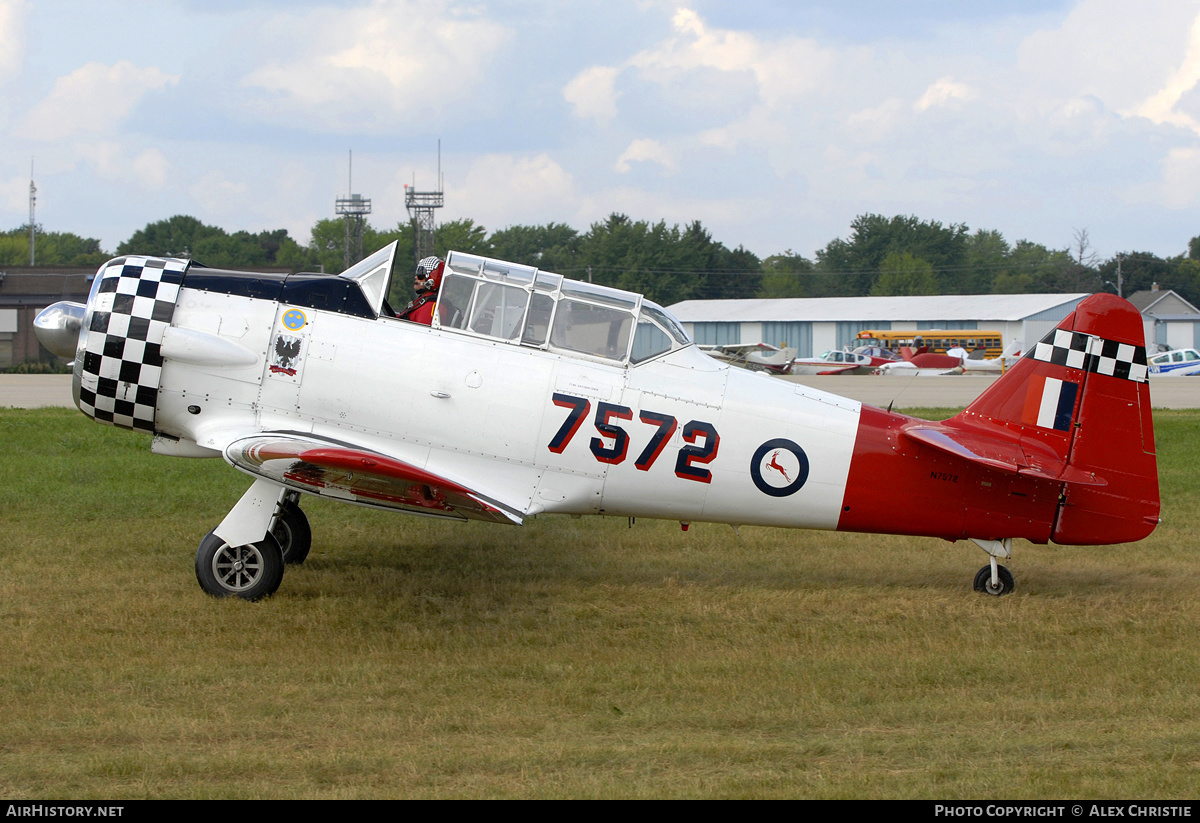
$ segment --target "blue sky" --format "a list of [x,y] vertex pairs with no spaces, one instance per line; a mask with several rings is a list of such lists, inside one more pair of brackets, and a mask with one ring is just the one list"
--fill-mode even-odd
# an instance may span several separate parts
[[765,255],[790,250],[810,257],[863,213],[910,214],[1064,248],[1085,228],[1097,252],[1149,251],[1165,256],[1184,252],[1200,221],[1200,0],[967,3],[948,0],[764,0],[760,2],[621,0],[457,2],[453,0],[131,1],[0,0],[0,226],[11,229],[27,221],[30,160],[38,189],[38,220],[45,228],[98,237],[109,250],[150,221],[187,213],[230,230],[287,228],[299,241],[348,189],[348,150],[353,150],[353,189],[373,200],[372,224],[385,228],[405,219],[403,185],[435,186],[439,138],[447,199],[440,219],[470,217],[489,229],[562,221],[582,230],[614,211],[675,224],[700,219],[720,241]]

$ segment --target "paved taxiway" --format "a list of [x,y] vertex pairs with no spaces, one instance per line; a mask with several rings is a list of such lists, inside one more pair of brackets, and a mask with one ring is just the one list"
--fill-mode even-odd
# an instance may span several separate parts
[[[797,376],[770,379],[786,379],[881,407],[893,402],[896,409],[931,407],[963,407],[996,379],[992,376],[974,375],[925,377],[867,376]],[[0,408],[73,407],[70,388],[71,375],[0,375]],[[1153,378],[1150,383],[1153,408],[1200,408],[1200,377],[1190,378]]]

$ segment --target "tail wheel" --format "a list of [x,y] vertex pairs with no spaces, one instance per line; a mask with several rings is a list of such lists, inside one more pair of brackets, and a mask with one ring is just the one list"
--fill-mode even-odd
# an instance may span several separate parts
[[235,596],[248,601],[255,601],[271,596],[278,588],[282,580],[284,568],[283,553],[276,538],[270,534],[265,535],[262,541],[241,546],[231,546],[211,531],[201,542],[198,548],[195,563],[197,580],[204,591],[215,597]]
[[997,565],[997,572],[998,584],[993,584],[990,564],[981,568],[974,578],[974,590],[994,596],[1001,596],[1012,592],[1015,587],[1015,582],[1012,574],[1004,565]]
[[303,563],[310,551],[312,535],[310,525],[306,516],[300,508],[293,503],[287,503],[281,507],[270,532],[280,545],[283,555],[284,564],[297,565]]

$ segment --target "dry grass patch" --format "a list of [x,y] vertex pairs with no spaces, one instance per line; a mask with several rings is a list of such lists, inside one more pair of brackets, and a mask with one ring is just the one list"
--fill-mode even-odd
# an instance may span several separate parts
[[663,522],[541,517],[522,528],[434,522],[309,500],[316,545],[306,565],[288,571],[278,596],[260,604],[213,600],[199,593],[191,567],[195,545],[245,489],[246,478],[212,461],[169,460],[148,454],[146,437],[102,427],[71,413],[1,411],[0,500],[0,794],[5,797],[672,797],[1193,797],[1200,773],[1200,730],[1194,686],[1200,674],[1200,568],[1194,550],[1198,412],[1158,414],[1165,524],[1142,544],[1094,549],[1019,545],[1013,564],[1018,591],[998,600],[971,593],[971,577],[986,558],[972,546],[928,540],[694,524],[687,534]]

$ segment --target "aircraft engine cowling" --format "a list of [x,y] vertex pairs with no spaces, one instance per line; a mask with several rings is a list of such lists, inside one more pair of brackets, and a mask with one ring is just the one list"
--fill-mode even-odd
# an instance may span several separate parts
[[163,336],[171,321],[188,261],[178,259],[129,256],[111,260],[98,271],[88,303],[75,364],[73,391],[75,402],[82,412],[98,421],[121,427],[153,432],[156,405],[163,361],[161,347]]

